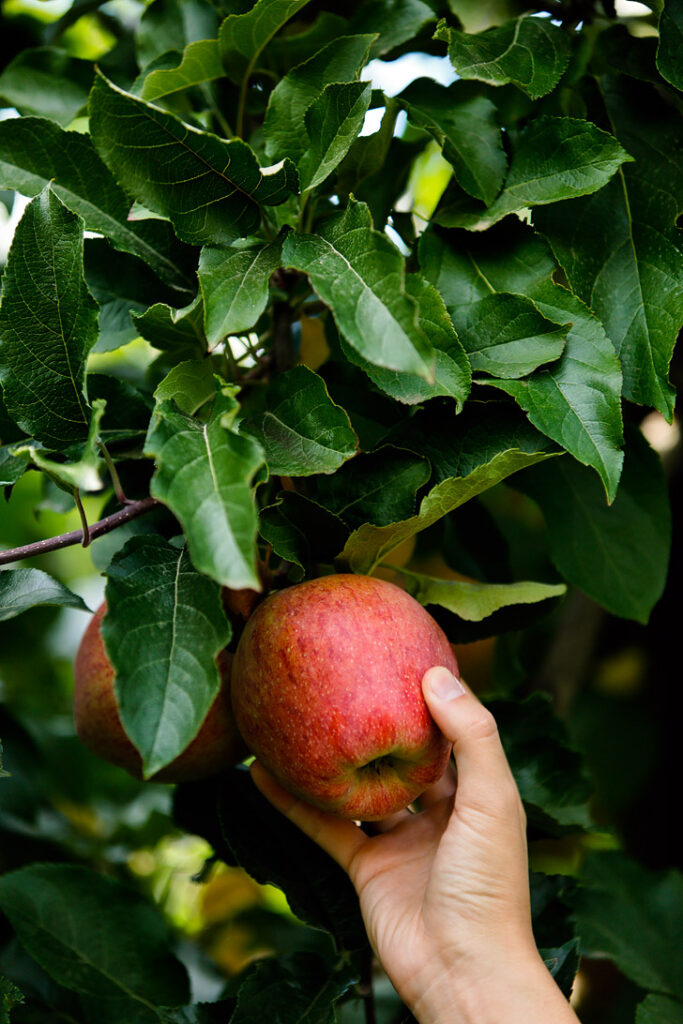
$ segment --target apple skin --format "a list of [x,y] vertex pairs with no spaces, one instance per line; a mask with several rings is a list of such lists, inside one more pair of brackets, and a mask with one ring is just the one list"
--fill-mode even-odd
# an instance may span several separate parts
[[261,763],[286,789],[319,808],[353,820],[376,821],[406,806],[444,773],[452,747],[431,718],[420,687],[424,671],[441,664],[458,674],[457,662],[445,634],[418,602],[392,583],[362,575],[342,574],[323,577],[279,591],[260,604],[248,620],[235,654],[231,684],[233,709],[240,734]]
[[[114,669],[105,649],[101,631],[101,623],[107,607],[102,603],[88,626],[81,641],[75,660],[74,719],[77,734],[86,747],[104,759],[123,768],[138,779],[142,779],[142,763],[140,755],[124,731],[120,719],[114,687]],[[222,651],[217,658],[222,685],[195,738],[175,760],[155,774],[150,781],[161,782],[175,782],[192,781],[213,775],[241,761],[248,753],[236,728],[230,706],[229,686],[232,658],[230,652]]]

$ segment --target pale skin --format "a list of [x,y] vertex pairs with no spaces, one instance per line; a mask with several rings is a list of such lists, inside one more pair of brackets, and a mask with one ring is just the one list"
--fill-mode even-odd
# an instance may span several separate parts
[[257,762],[251,769],[256,785],[275,806],[323,848],[347,871],[356,889],[371,944],[398,993],[421,1024],[577,1024],[578,1020],[538,954],[531,927],[525,823],[521,800],[501,744],[494,718],[447,668],[434,667],[424,675],[423,692],[434,719],[453,745],[458,777],[451,770],[421,797],[419,814],[406,810],[376,824],[377,834],[369,836],[353,823],[318,810],[284,791]]

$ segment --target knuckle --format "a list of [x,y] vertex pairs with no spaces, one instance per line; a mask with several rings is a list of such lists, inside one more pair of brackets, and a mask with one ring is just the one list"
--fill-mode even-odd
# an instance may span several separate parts
[[485,708],[479,709],[476,717],[472,719],[468,726],[467,731],[470,736],[475,739],[487,739],[495,737],[498,733],[498,729],[496,721],[492,713]]

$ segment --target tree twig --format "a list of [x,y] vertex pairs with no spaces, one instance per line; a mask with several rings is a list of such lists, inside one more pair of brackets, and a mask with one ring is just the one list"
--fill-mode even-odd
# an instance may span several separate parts
[[362,954],[361,977],[357,989],[363,1001],[365,1024],[377,1024],[376,1010],[373,987],[373,953],[369,944],[367,948]]
[[[76,530],[64,534],[12,549],[0,551],[0,565],[8,564],[70,546],[83,543],[84,537],[84,530]],[[91,541],[148,512],[161,504],[153,497],[147,497],[138,501],[132,502],[120,510],[89,526],[88,535]]]

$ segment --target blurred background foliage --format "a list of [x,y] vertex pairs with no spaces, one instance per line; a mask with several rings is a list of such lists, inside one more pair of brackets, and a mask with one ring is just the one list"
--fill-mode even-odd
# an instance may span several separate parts
[[[204,839],[179,831],[172,821],[172,787],[137,781],[94,756],[77,741],[72,721],[73,657],[89,615],[74,609],[36,608],[0,626],[0,731],[3,767],[11,774],[0,781],[0,873],[34,860],[77,860],[135,884],[158,904],[180,939],[180,955],[190,971],[196,1002],[231,993],[229,981],[255,958],[274,952],[317,947],[324,938],[296,921],[279,889],[258,885],[244,871],[211,859],[211,847]],[[572,878],[590,848],[621,847],[649,870],[681,866],[678,806],[679,724],[673,709],[680,671],[680,591],[683,580],[683,536],[675,529],[667,588],[647,627],[611,616],[576,589],[552,613],[530,627],[457,647],[464,676],[481,695],[505,695],[514,679],[551,692],[577,749],[584,753],[596,787],[591,810],[601,830],[592,837],[531,840],[531,868]],[[494,560],[499,570],[513,557],[509,578],[555,581],[540,513],[531,499],[501,484],[420,535],[417,549],[402,553],[415,570],[447,578],[467,571],[466,558]],[[131,29],[146,6],[133,0],[116,0],[102,5],[85,0],[1,0],[0,70],[22,49],[39,45],[59,34],[59,45],[73,56],[98,61],[114,81],[132,68]],[[14,486],[11,504],[0,502],[0,547],[10,547],[78,528],[79,518],[69,498],[30,471]],[[611,961],[584,959],[573,999],[584,1024],[630,1022],[642,993]],[[96,608],[103,596],[102,569],[135,528],[135,523],[84,548],[71,547],[25,563],[47,570]],[[452,173],[433,143],[426,143],[414,161],[406,188],[405,209],[429,218]],[[679,426],[653,412],[639,425],[665,462],[675,525],[682,521],[683,463]],[[93,355],[94,364],[131,381],[144,381],[152,357],[149,345],[133,343],[115,351]],[[51,983],[18,946],[0,934],[0,972],[11,961],[15,978],[22,957],[26,993]],[[24,203],[7,192],[0,194],[0,261],[4,257]],[[414,75],[409,54],[391,63],[375,61],[373,72],[385,87],[395,76],[397,92]],[[308,365],[315,366],[317,351],[326,344],[312,320],[300,338]],[[632,33],[653,34],[648,9],[632,3]],[[379,1018],[389,1021],[394,1013],[390,985],[378,988]],[[111,495],[86,499],[89,519],[98,519]],[[670,371],[674,386],[683,384],[681,349]],[[350,1002],[343,1009],[345,1022],[360,1019],[360,1006]],[[458,545],[461,536],[468,536],[468,553]]]

